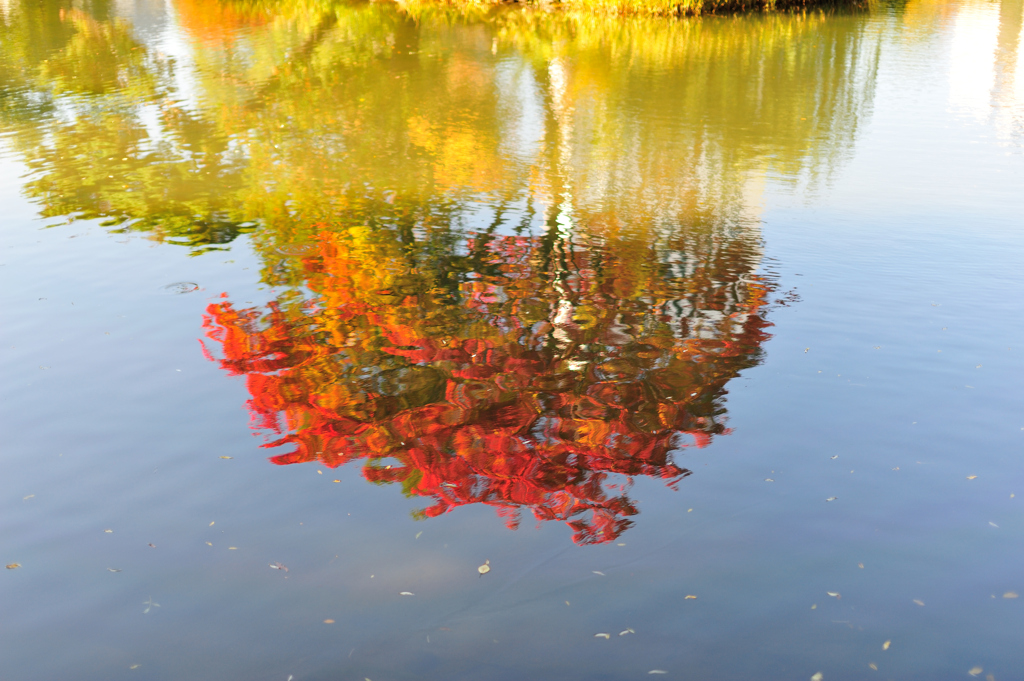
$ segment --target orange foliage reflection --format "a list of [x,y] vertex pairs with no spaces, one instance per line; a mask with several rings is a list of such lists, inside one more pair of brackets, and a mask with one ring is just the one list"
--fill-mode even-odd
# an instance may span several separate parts
[[673,262],[645,245],[599,241],[577,246],[535,237],[469,237],[459,266],[432,264],[397,242],[374,243],[350,232],[341,235],[324,230],[300,259],[312,297],[283,297],[266,309],[238,308],[228,301],[210,305],[204,322],[208,337],[219,344],[224,369],[247,378],[256,426],[278,435],[267,446],[293,445],[293,451],[270,459],[278,464],[318,461],[331,468],[364,459],[363,476],[374,483],[401,483],[407,495],[426,497],[433,503],[420,513],[428,518],[472,502],[492,505],[514,528],[524,507],[539,520],[563,520],[574,530],[574,542],[585,544],[611,541],[629,527],[638,510],[626,493],[634,476],[660,477],[671,487],[691,472],[672,461],[686,446],[705,446],[713,435],[726,432],[722,421],[724,385],[741,370],[757,363],[767,324],[763,315],[769,283],[752,274],[750,240],[691,239],[686,245],[690,263]]

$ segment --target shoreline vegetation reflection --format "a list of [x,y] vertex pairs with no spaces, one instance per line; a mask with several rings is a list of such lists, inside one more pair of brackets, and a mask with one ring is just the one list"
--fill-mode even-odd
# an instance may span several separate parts
[[196,255],[223,249],[244,233],[262,262],[261,283],[284,290],[265,308],[232,302],[229,292],[206,310],[206,350],[228,373],[247,376],[255,425],[292,450],[271,460],[279,464],[315,461],[331,467],[362,460],[364,477],[428,500],[422,518],[475,502],[492,505],[515,527],[522,512],[570,524],[577,543],[601,543],[619,537],[639,511],[627,492],[636,476],[659,477],[672,487],[690,473],[674,459],[726,431],[724,399],[728,382],[761,359],[773,282],[763,271],[759,211],[766,181],[815,188],[845,161],[871,109],[881,33],[853,17],[810,13],[676,21],[480,7],[463,12],[437,6],[292,2],[276,6],[195,0],[136,5],[131,18],[111,18],[108,4],[44,0],[3,5],[0,133],[31,173],[23,189],[53,223],[98,220],[112,231],[187,246]]

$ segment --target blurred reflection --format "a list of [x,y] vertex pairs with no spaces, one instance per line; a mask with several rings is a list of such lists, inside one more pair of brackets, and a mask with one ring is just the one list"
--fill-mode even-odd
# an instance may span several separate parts
[[879,38],[876,29],[855,17],[811,14],[677,21],[490,9],[460,13],[445,7],[300,1],[280,4],[183,0],[166,6],[144,0],[126,6],[146,30],[136,30],[104,2],[74,3],[64,0],[8,0],[0,17],[0,132],[33,172],[25,190],[50,217],[103,218],[111,225],[200,251],[261,227],[270,241],[310,236],[304,225],[327,220],[368,193],[380,199],[388,192],[417,207],[465,213],[468,200],[493,206],[527,199],[658,228],[691,214],[756,217],[765,178],[814,186],[842,163],[872,105]]
[[472,235],[456,262],[430,253],[430,243],[406,244],[392,231],[350,229],[348,233],[323,230],[302,261],[312,297],[285,296],[267,309],[239,309],[227,302],[208,307],[207,335],[218,343],[224,369],[247,376],[252,414],[258,426],[281,435],[267,446],[293,445],[295,450],[272,458],[278,465],[317,460],[332,468],[362,458],[365,478],[376,483],[400,483],[405,493],[432,501],[419,515],[434,516],[469,502],[493,505],[513,528],[526,508],[538,519],[568,522],[578,543],[608,542],[630,526],[637,509],[626,493],[634,476],[655,476],[673,485],[691,472],[674,464],[673,455],[723,432],[725,384],[740,371],[757,363],[765,333],[764,304],[770,286],[751,272],[759,257],[756,236],[740,232],[731,236],[702,229],[680,230],[666,249],[653,249],[641,242],[583,234],[576,243],[551,234],[539,237]]
[[331,467],[361,458],[369,481],[401,483],[407,494],[429,498],[424,517],[472,502],[493,505],[515,525],[522,509],[570,524],[579,543],[608,542],[627,528],[637,510],[626,491],[635,476],[658,476],[673,485],[688,474],[672,457],[725,431],[723,398],[728,380],[759,361],[769,283],[757,275],[761,254],[757,222],[766,181],[814,187],[843,162],[872,106],[880,33],[858,17],[814,13],[677,21],[475,7],[462,13],[442,6],[299,0],[287,3],[199,0],[133,5],[141,31],[100,3],[11,0],[2,15],[0,130],[33,172],[24,189],[49,217],[103,218],[110,227],[203,252],[248,233],[263,262],[262,281],[287,289],[268,309],[241,308],[227,301],[210,307],[205,325],[225,369],[248,377],[255,422],[294,450],[273,458],[277,464],[317,460]]

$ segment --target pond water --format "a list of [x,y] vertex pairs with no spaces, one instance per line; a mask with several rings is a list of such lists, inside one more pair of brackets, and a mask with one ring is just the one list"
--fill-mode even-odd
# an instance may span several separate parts
[[298,1],[275,4],[224,0],[0,1],[0,288],[3,444],[0,483],[0,679],[373,679],[859,679],[1024,678],[1024,219],[1024,42],[1021,0],[907,1],[851,12],[656,20],[537,10]]

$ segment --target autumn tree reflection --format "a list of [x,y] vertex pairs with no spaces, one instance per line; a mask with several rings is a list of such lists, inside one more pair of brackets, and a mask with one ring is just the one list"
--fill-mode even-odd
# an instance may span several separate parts
[[274,435],[266,446],[292,448],[270,459],[279,465],[316,461],[330,467],[361,460],[363,477],[374,483],[400,483],[405,494],[430,500],[420,516],[430,518],[465,504],[488,503],[515,528],[524,509],[540,520],[561,520],[573,529],[575,542],[587,544],[611,541],[629,527],[638,510],[627,491],[636,476],[658,477],[671,487],[691,473],[675,461],[687,447],[701,446],[725,430],[723,398],[727,381],[758,361],[767,323],[763,315],[770,284],[751,273],[758,260],[757,236],[739,230],[730,236],[701,227],[679,232],[665,249],[583,233],[574,243],[551,234],[532,236],[472,234],[463,242],[458,262],[432,259],[428,245],[403,243],[393,232],[322,227],[312,247],[300,257],[311,297],[284,296],[267,308],[240,308],[227,301],[209,306],[204,327],[223,368],[247,378],[255,426]]

